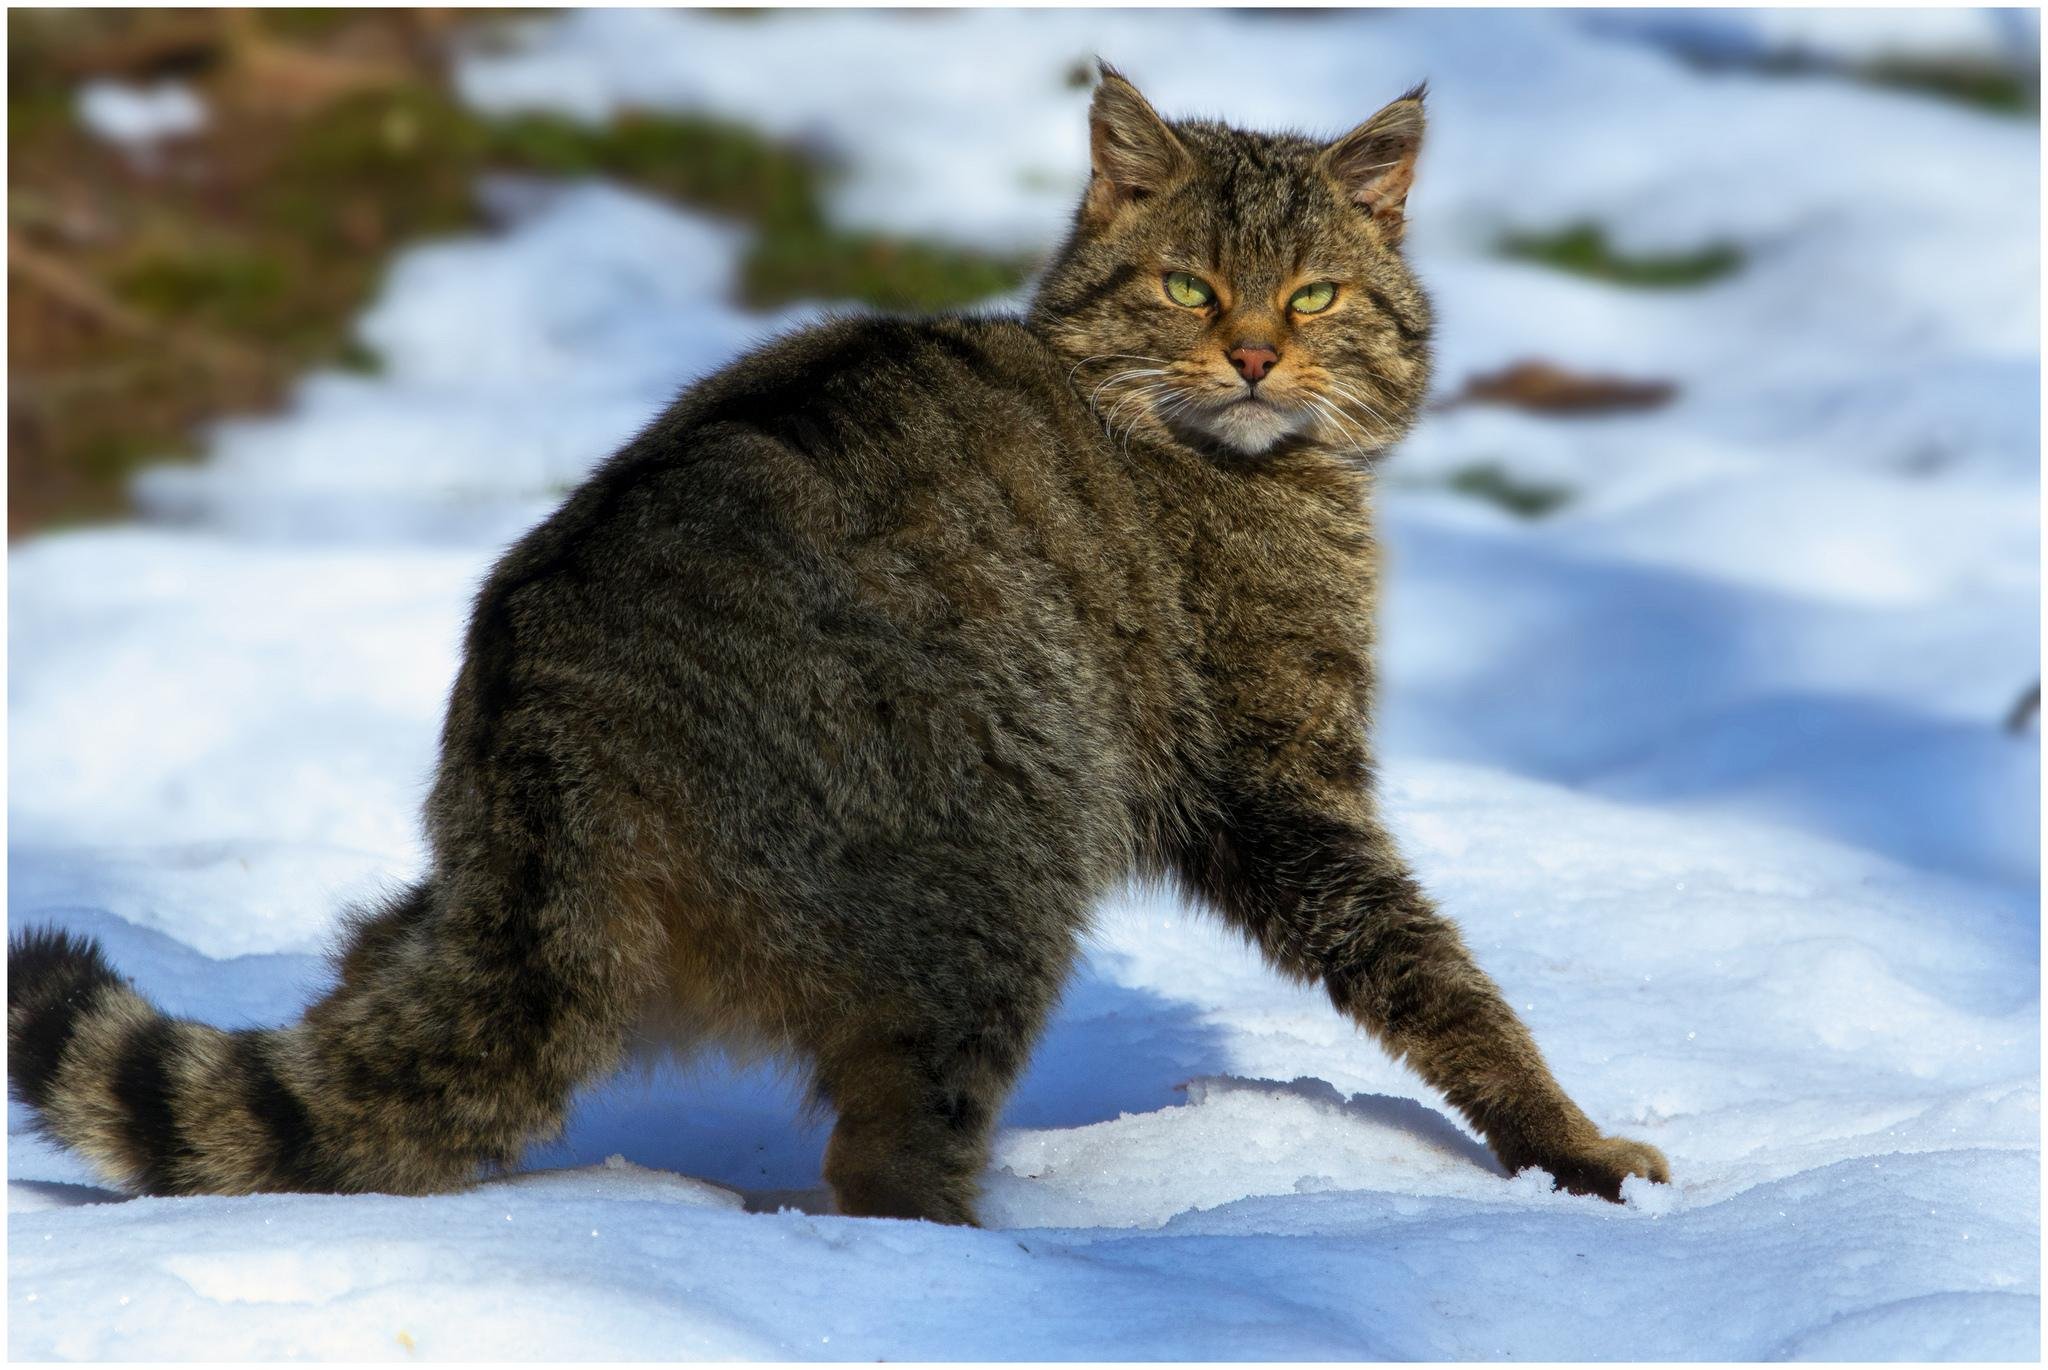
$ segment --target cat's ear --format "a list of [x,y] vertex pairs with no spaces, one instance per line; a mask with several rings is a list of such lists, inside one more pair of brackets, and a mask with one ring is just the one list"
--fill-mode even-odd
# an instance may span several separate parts
[[1166,123],[1131,83],[1106,62],[1100,64],[1101,79],[1090,106],[1090,139],[1093,174],[1083,205],[1084,219],[1099,225],[1109,222],[1124,206],[1168,188],[1192,169],[1193,159]]
[[1405,205],[1423,135],[1425,86],[1419,85],[1325,148],[1320,165],[1351,201],[1369,213],[1391,241],[1399,242],[1403,230]]

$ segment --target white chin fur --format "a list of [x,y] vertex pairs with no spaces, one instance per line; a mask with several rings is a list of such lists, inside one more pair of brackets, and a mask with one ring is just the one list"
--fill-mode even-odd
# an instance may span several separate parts
[[1306,427],[1312,417],[1308,410],[1284,411],[1262,402],[1234,404],[1202,415],[1196,421],[1203,430],[1220,442],[1246,455],[1257,455]]

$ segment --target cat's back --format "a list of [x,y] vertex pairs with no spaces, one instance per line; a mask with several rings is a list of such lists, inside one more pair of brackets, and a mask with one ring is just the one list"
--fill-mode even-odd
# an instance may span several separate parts
[[1056,414],[1087,422],[1058,357],[1018,319],[1002,316],[942,315],[922,318],[861,316],[832,319],[789,334],[736,359],[684,393],[667,417],[678,432],[726,424],[743,425],[828,457],[851,423],[922,449],[949,431],[954,437],[992,418],[1029,410],[1046,419]]
[[785,336],[717,371],[682,396],[649,437],[670,434],[708,454],[730,438],[765,437],[811,460],[822,473],[841,482],[944,473],[948,458],[1035,447],[1042,464],[1092,456],[1096,429],[1051,350],[1018,321],[1004,317],[942,316],[927,318],[860,317],[831,320]]
[[658,754],[694,776],[780,773],[786,782],[722,796],[734,811],[776,795],[837,793],[854,776],[873,794],[890,768],[989,779],[990,757],[1016,754],[1035,791],[1123,793],[1136,733],[1148,682],[1163,671],[1177,597],[1160,564],[1139,481],[1071,386],[1059,359],[1020,323],[1002,318],[846,319],[803,330],[739,358],[690,390],[505,556],[479,596],[447,741],[483,734],[508,703],[582,751],[600,751],[636,771]]
[[663,415],[594,473],[558,513],[507,558],[507,570],[556,562],[568,546],[621,538],[607,558],[614,568],[650,559],[802,561],[807,555],[843,556],[879,542],[937,552],[958,535],[992,535],[997,523],[1037,521],[1116,503],[1121,464],[1049,348],[1013,318],[946,317],[922,318],[839,318],[797,331],[734,359],[683,393]]

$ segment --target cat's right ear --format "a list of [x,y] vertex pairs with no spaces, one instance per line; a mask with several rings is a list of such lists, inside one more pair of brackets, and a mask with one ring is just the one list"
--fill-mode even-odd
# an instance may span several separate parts
[[1192,170],[1193,160],[1171,129],[1133,85],[1105,61],[1099,65],[1101,78],[1090,107],[1090,140],[1093,175],[1083,204],[1083,219],[1097,227],[1107,224],[1128,205],[1168,188]]

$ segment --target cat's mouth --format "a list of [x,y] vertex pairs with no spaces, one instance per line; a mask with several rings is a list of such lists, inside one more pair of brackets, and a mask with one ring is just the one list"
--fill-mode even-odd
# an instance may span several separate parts
[[1183,406],[1175,418],[1177,425],[1245,455],[1258,455],[1307,428],[1315,416],[1308,405],[1290,403],[1248,386],[1220,402],[1202,406]]

